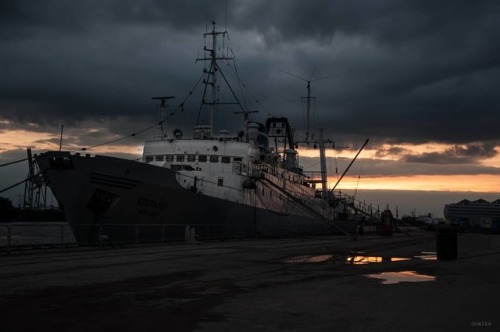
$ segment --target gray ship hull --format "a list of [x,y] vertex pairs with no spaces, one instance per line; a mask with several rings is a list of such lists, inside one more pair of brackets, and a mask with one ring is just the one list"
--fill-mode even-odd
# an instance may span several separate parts
[[268,210],[248,205],[208,196],[181,187],[176,180],[176,173],[170,169],[122,159],[104,156],[72,155],[67,152],[47,152],[35,157],[38,165],[54,195],[65,211],[65,215],[79,243],[89,243],[103,240],[113,242],[144,240],[164,240],[183,239],[188,225],[194,228],[197,235],[203,238],[221,237],[288,236],[294,234],[329,232],[331,228],[312,216],[281,214]]

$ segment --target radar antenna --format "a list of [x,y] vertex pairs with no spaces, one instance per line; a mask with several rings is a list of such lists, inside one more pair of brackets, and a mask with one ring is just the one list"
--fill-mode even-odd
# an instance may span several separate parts
[[303,97],[303,99],[306,99],[307,105],[306,114],[306,118],[305,139],[305,143],[309,143],[310,134],[310,117],[311,103],[311,99],[312,99],[316,98],[311,96],[311,82],[313,82],[333,77],[335,77],[338,75],[330,75],[313,79],[314,74],[316,70],[317,69],[314,69],[309,79],[304,78],[288,72],[282,70],[278,70],[284,73],[304,81],[307,82],[307,97]]

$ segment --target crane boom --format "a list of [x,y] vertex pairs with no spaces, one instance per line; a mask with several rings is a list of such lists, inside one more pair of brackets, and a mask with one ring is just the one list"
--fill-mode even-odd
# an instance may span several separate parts
[[339,179],[332,189],[331,188],[330,192],[333,192],[337,186],[343,178],[350,168],[361,152],[369,142],[369,139],[366,139],[365,143],[364,143],[355,156],[348,166]]

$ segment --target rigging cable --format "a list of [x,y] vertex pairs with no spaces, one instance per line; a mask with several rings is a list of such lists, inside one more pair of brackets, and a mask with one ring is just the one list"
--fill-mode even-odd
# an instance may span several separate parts
[[[239,72],[236,73],[236,74],[239,81],[243,82],[243,87],[248,91],[248,93],[252,99],[252,102],[256,103],[258,105],[270,116],[271,114],[267,107],[260,102],[255,95],[255,93],[246,85],[240,77],[239,74]],[[229,49],[234,60],[235,66],[235,70],[236,68],[236,61],[237,57],[233,51],[232,48],[229,47]],[[243,69],[244,70],[245,70],[244,66]]]
[[[31,180],[39,175],[39,173],[37,174],[32,176],[24,180],[7,187],[1,190],[0,189],[0,193],[2,193],[19,185]],[[28,160],[29,160],[29,158],[26,158],[19,160],[2,164],[1,163],[0,167],[2,167],[14,164]]]
[[222,78],[223,78],[227,85],[230,91],[235,99],[242,110],[243,111],[245,111],[241,103],[237,97],[234,91],[227,80],[223,72],[217,63],[216,62],[216,67],[218,68]]
[[15,187],[33,179],[39,176],[41,174],[39,173],[36,174],[12,185],[1,190],[0,189],[0,193],[2,193]]
[[364,158],[361,162],[360,171],[358,175],[357,183],[355,189],[353,197],[355,200],[357,193],[357,191],[359,186],[360,178],[362,171],[365,159],[364,161]]
[[244,88],[246,88],[246,86],[239,74],[239,73],[235,57],[234,52],[233,53],[231,48],[231,52],[233,57],[233,67],[228,61],[228,67],[234,69],[234,73],[240,90],[240,93],[243,99],[244,106],[248,109],[249,107],[246,96],[245,95],[243,91]]
[[92,146],[79,149],[79,151],[87,151],[87,150],[106,145],[113,143],[132,137],[136,136],[152,129],[158,126],[158,125],[162,125],[180,109],[182,113],[184,109],[184,105],[187,100],[192,94],[194,90],[198,85],[201,81],[203,77],[203,74],[188,94],[178,107],[166,117],[162,120],[155,124],[146,128],[122,137],[102,143],[98,144]]
[[25,158],[23,159],[11,162],[5,163],[6,164],[1,164],[0,167],[2,167],[14,164],[28,160],[30,158]]

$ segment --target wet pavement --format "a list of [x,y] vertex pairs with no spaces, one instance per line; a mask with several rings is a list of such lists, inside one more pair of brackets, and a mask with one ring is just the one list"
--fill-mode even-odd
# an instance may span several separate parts
[[62,330],[73,331],[351,331],[454,331],[500,330],[498,310],[500,304],[500,235],[476,234],[458,234],[458,260],[436,261],[436,238],[434,233],[424,232],[411,235],[399,234],[391,238],[362,236],[356,241],[342,236],[213,242],[190,245],[180,244],[121,248],[91,249],[72,248],[65,252],[21,253],[0,256],[0,322],[2,331]]

